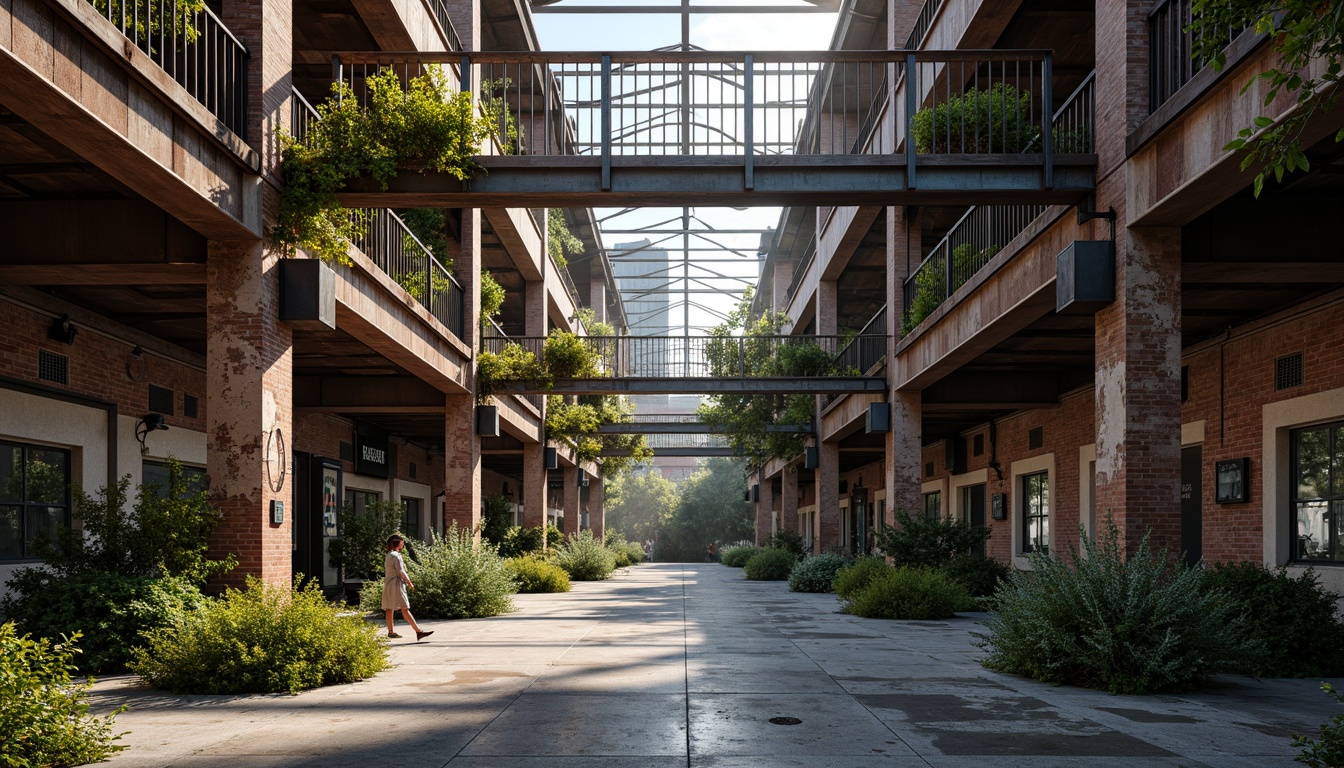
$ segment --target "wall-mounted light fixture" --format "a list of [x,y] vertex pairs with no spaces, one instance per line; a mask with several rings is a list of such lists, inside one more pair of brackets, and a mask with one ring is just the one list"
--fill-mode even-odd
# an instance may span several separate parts
[[166,430],[170,427],[166,425],[163,414],[157,413],[150,413],[141,417],[136,426],[135,432],[135,436],[140,444],[142,453],[147,452],[146,437],[150,432],[160,430]]
[[49,328],[48,334],[50,339],[68,344],[73,344],[79,330],[72,323],[68,314],[54,320]]

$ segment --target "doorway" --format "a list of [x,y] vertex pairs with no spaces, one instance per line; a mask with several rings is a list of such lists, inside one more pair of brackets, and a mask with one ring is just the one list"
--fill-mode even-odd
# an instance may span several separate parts
[[1195,566],[1202,558],[1202,445],[1182,448],[1181,461],[1181,544],[1187,566]]
[[[962,508],[965,519],[972,527],[986,527],[986,485],[982,483],[974,485],[962,487]],[[982,539],[974,551],[982,557],[986,555],[985,543]]]

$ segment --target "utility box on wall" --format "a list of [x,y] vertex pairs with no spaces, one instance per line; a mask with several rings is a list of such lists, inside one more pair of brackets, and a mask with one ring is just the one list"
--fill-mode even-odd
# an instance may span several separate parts
[[325,263],[315,259],[282,259],[279,264],[280,270],[280,320],[288,323],[297,328],[315,330],[336,328],[334,288],[335,284],[334,272]]
[[496,437],[500,436],[499,416],[498,405],[477,405],[476,410],[476,435],[483,436]]
[[1115,297],[1114,244],[1109,241],[1074,241],[1057,256],[1056,312],[1062,314],[1092,314],[1111,303]]

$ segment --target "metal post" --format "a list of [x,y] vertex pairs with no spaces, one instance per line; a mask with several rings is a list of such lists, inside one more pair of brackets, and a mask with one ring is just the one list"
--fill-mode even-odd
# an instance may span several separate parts
[[739,356],[739,378],[745,378],[745,340],[742,336],[738,338]]
[[745,135],[744,144],[744,188],[749,191],[754,188],[754,124],[753,93],[753,55],[749,53],[744,56],[745,71],[744,76],[744,131]]
[[1043,175],[1043,189],[1048,190],[1053,189],[1053,149],[1052,145],[1053,123],[1052,84],[1052,53],[1046,52],[1042,62],[1042,98],[1043,108],[1042,149],[1044,158]]
[[905,103],[906,107],[906,131],[905,135],[907,168],[906,188],[911,190],[916,189],[916,177],[915,146],[913,134],[913,119],[917,106],[917,65],[915,53],[909,52],[906,57],[905,87],[906,91]]
[[470,57],[464,54],[461,59],[460,70],[460,91],[465,92],[472,91],[471,76],[471,64]]
[[601,88],[601,128],[602,132],[601,143],[601,191],[611,191],[611,66],[612,60],[610,54],[603,54],[602,59]]
[[[343,83],[343,67],[339,55],[333,54],[332,61],[333,81],[339,83]],[[343,89],[338,89],[337,94],[337,104],[343,103]]]

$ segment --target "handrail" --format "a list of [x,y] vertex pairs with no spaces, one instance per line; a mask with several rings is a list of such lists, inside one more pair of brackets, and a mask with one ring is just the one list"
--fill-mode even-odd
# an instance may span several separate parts
[[[1149,14],[1149,112],[1155,111],[1210,62],[1196,56],[1194,34],[1191,28],[1193,21],[1193,0],[1161,0]],[[1225,42],[1230,43],[1250,27],[1244,26],[1238,29],[1228,28]]]
[[127,39],[142,51],[239,138],[247,140],[248,100],[248,49],[206,5],[199,11],[187,15],[175,0],[87,0],[101,15],[116,26]]
[[426,0],[429,4],[435,19],[438,23],[448,42],[448,50],[454,52],[460,52],[464,49],[461,40],[452,22],[445,0]]

